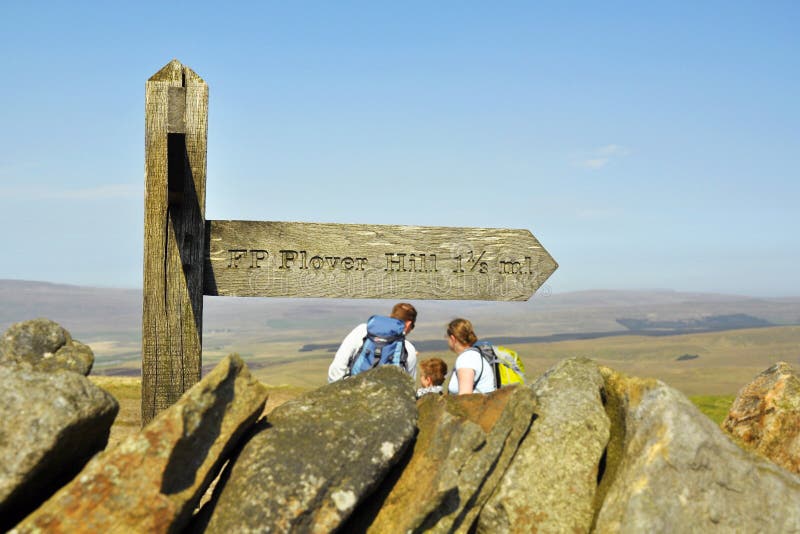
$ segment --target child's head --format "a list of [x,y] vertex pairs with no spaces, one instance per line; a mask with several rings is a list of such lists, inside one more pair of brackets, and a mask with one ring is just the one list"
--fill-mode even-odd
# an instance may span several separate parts
[[421,380],[425,379],[431,383],[425,386],[435,385],[443,385],[447,371],[447,365],[441,358],[429,358],[420,362]]

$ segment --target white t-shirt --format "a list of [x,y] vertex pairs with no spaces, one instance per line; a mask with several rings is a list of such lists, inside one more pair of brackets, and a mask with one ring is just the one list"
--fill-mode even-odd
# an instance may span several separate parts
[[[364,338],[367,336],[367,323],[362,323],[353,329],[345,338],[337,351],[333,361],[329,367],[328,378],[329,383],[342,379],[346,375],[350,358],[356,355],[363,343]],[[417,355],[415,347],[406,339],[404,342],[407,353],[406,370],[415,381],[417,376]]]
[[473,348],[469,348],[458,355],[455,364],[455,370],[452,374],[448,387],[449,394],[458,394],[459,390],[457,373],[459,369],[464,369],[468,368],[473,370],[475,374],[473,379],[473,383],[477,378],[477,383],[474,387],[473,393],[489,393],[495,390],[493,371],[491,365],[483,358],[478,350]]

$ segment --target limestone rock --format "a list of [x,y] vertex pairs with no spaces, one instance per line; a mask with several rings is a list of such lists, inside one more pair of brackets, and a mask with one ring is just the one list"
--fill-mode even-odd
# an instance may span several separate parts
[[622,438],[618,445],[611,439],[604,482],[608,483],[603,501],[596,520],[596,532],[800,532],[800,478],[736,446],[719,428],[680,393],[660,382],[630,379],[603,368],[610,405],[615,408],[616,415],[612,415],[612,433]]
[[31,511],[76,474],[91,457],[106,446],[110,428],[119,408],[117,401],[82,375],[75,373],[47,373],[16,367],[0,366],[0,531],[7,529]]
[[183,395],[176,404],[157,415],[142,431],[92,459],[78,476],[20,524],[13,532],[176,532],[187,524],[194,509],[228,453],[242,435],[261,414],[266,400],[266,388],[252,376],[243,361],[236,354],[226,358],[202,380]]
[[383,366],[348,379],[332,383],[279,406],[267,417],[267,424],[248,441],[235,461],[226,480],[221,480],[217,487],[219,491],[210,505],[207,532],[330,532],[338,528],[363,498],[381,482],[388,471],[403,455],[415,434],[416,410],[412,380],[405,372],[393,366]]
[[[454,484],[458,491],[462,510],[439,518],[431,530],[435,532],[471,532],[480,512],[516,454],[520,443],[530,428],[534,418],[535,400],[529,389],[522,386],[511,386],[487,395],[452,396],[449,401],[460,405],[468,417],[479,416],[475,420],[486,434],[485,445],[471,455],[464,466],[457,472],[444,473],[443,480],[444,485]],[[503,396],[509,397],[505,404],[501,400]],[[435,516],[427,518],[432,522]]]
[[52,359],[43,361],[40,367],[44,370],[51,370],[64,369],[76,372],[87,376],[90,374],[94,361],[94,354],[90,347],[73,339],[57,351]]
[[800,474],[800,376],[786,362],[779,362],[760,374],[749,384],[740,391],[728,415],[722,425],[723,429],[743,445],[768,458],[789,471]]
[[89,347],[74,340],[64,328],[50,320],[41,318],[14,324],[7,330],[0,341],[0,364],[20,366],[24,368],[42,371],[54,371],[64,369],[88,375],[94,363],[94,355]]
[[374,517],[368,528],[368,532],[469,532],[479,512],[512,460],[519,444],[530,427],[534,414],[534,396],[529,388],[517,386],[506,388],[488,395],[449,396],[427,395],[419,400],[419,433],[410,459],[399,478],[387,495],[381,496],[377,514],[368,510],[358,510],[356,514]]
[[354,513],[353,521],[342,531],[353,532],[388,532],[394,530],[398,532],[420,532],[431,525],[425,520],[444,506],[446,501],[458,499],[457,480],[451,475],[444,481],[444,473],[457,473],[466,461],[466,457],[485,444],[486,436],[478,424],[447,410],[449,397],[436,395],[424,395],[418,402],[418,434],[410,458],[401,468],[399,478],[393,485],[368,501]]
[[592,526],[599,470],[610,435],[610,424],[603,405],[603,378],[597,365],[588,359],[570,359],[560,363],[548,371],[532,385],[536,398],[536,418],[524,440],[520,445],[514,460],[481,513],[478,524],[478,532],[588,532]]

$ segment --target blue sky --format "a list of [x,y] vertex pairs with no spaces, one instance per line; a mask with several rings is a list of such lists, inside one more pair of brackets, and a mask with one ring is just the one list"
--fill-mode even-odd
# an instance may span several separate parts
[[141,2],[112,7],[100,2],[5,2],[0,5],[0,172],[1,278],[140,288],[142,273],[144,121],[144,82],[174,57],[195,70],[210,86],[206,218],[529,228],[561,265],[547,284],[552,293],[588,289],[668,289],[766,296],[800,296],[799,177],[800,143],[800,4],[793,2],[261,2],[257,3]]

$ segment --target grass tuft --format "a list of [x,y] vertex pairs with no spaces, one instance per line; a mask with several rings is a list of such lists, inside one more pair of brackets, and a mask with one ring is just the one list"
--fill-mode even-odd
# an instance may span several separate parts
[[694,395],[688,397],[690,401],[696,405],[700,410],[703,413],[711,419],[717,424],[720,425],[728,414],[732,404],[735,399],[735,395]]

